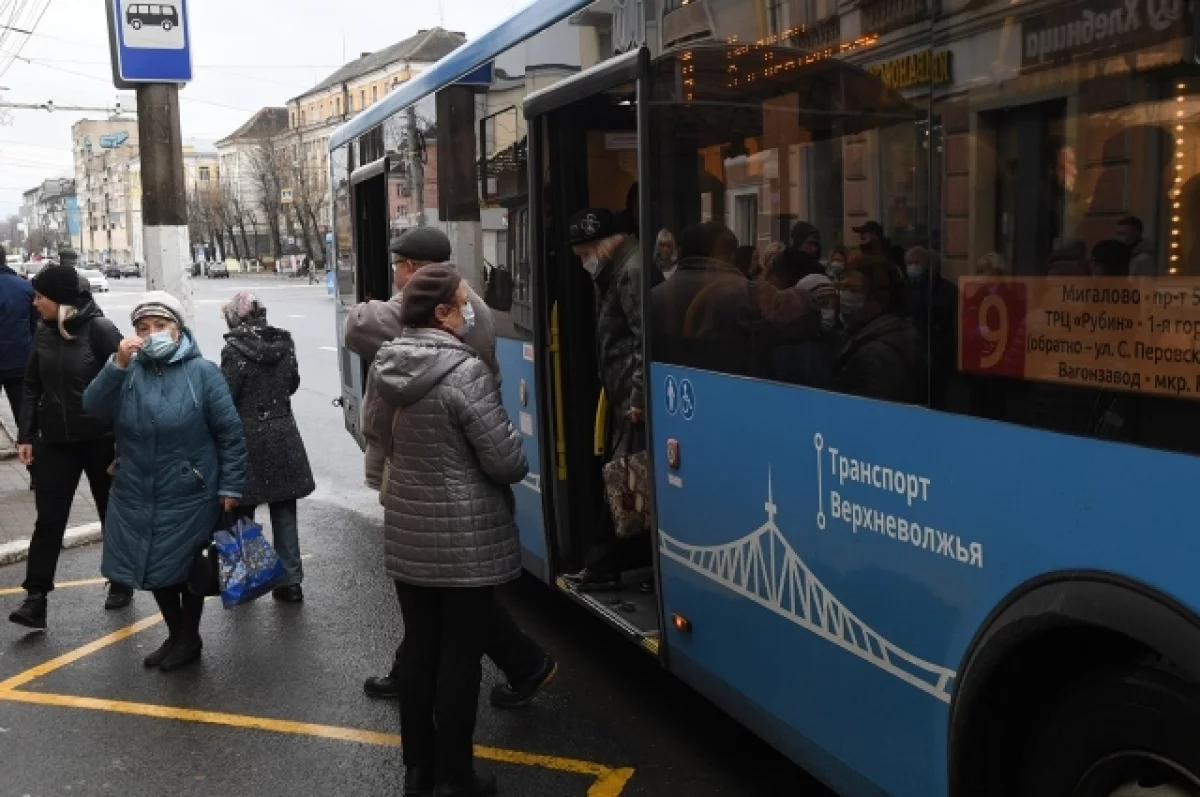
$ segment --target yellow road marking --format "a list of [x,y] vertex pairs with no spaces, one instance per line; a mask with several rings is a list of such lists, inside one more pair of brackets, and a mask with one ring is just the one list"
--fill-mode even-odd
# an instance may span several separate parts
[[[115,700],[36,692],[20,691],[21,687],[134,635],[163,621],[160,615],[153,615],[0,682],[0,701],[90,710],[178,721],[207,724],[382,746],[400,746],[401,740],[398,734],[296,721]],[[534,767],[596,778],[587,793],[587,797],[619,797],[634,773],[633,768],[615,768],[584,760],[478,745],[474,749],[477,757],[495,762]]]
[[[102,585],[106,583],[106,579],[99,578],[89,579],[58,583],[54,586],[57,589]],[[0,596],[24,594],[25,590],[19,586],[14,588],[0,588]]]
[[[0,700],[30,704],[83,709],[163,719],[206,724],[392,747],[400,745],[400,737],[396,734],[312,723],[97,698],[8,690],[0,693]],[[476,745],[475,754],[479,758],[496,762],[534,767],[594,777],[598,780],[588,792],[589,797],[616,797],[634,772],[630,769],[615,769],[589,761]]]
[[[73,588],[102,585],[107,583],[107,580],[103,578],[88,579],[56,583],[54,588],[57,590],[69,588]],[[0,596],[7,596],[11,595],[24,594],[25,590],[20,587],[14,587],[10,588],[0,588]],[[301,556],[301,560],[308,560],[312,558],[313,554],[305,554]]]
[[22,672],[6,680],[0,682],[0,697],[4,697],[7,693],[109,646],[132,636],[137,633],[163,621],[161,615],[153,615],[109,634],[81,647]]

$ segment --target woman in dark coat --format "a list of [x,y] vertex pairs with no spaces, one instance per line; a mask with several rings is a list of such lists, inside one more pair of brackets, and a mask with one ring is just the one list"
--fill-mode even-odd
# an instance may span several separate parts
[[275,547],[287,570],[287,578],[272,593],[278,601],[301,603],[303,574],[298,534],[297,500],[313,493],[315,485],[305,448],[292,412],[290,398],[298,389],[300,381],[294,343],[289,332],[267,325],[266,309],[252,293],[238,292],[223,310],[229,329],[220,364],[244,426],[249,459],[247,483],[238,513],[252,517],[257,504],[268,503]]
[[[53,589],[57,563],[73,499],[82,473],[86,474],[102,525],[106,514],[111,479],[109,473],[114,456],[112,423],[85,411],[82,393],[117,349],[122,336],[81,287],[80,277],[71,265],[60,265],[43,268],[33,280],[34,306],[40,318],[25,374],[18,435],[18,456],[36,478],[35,490],[37,517],[29,551],[24,585],[28,597],[9,617],[12,622],[38,631],[46,628],[47,596]],[[129,605],[133,591],[119,581],[112,582],[105,608],[118,609]]]

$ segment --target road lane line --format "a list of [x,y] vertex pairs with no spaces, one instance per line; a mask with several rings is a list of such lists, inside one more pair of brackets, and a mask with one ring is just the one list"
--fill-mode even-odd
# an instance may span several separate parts
[[[97,578],[93,579],[89,579],[57,583],[55,585],[55,590],[67,588],[92,586],[105,584],[107,580],[103,578]],[[0,596],[4,596],[20,594],[24,594],[25,590],[19,586],[14,588],[0,588]]]
[[[401,741],[397,734],[353,728],[150,704],[48,693],[0,689],[0,701],[90,710],[178,721],[213,725],[390,747],[399,746]],[[588,797],[618,797],[634,771],[627,768],[613,768],[589,761],[476,745],[475,753],[478,758],[497,762],[545,769],[594,777],[597,781],[588,789]]]
[[120,629],[81,647],[36,666],[0,682],[0,698],[7,698],[7,693],[109,646],[128,638],[162,621],[162,616],[156,613],[133,624]]

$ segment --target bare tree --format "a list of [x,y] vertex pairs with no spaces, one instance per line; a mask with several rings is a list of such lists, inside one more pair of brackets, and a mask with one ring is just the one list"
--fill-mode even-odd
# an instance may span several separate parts
[[277,260],[283,254],[282,235],[282,226],[284,211],[282,198],[284,170],[283,156],[273,136],[267,136],[257,141],[250,154],[252,176],[258,196],[258,208],[262,213],[269,232],[272,253]]
[[303,136],[299,134],[293,152],[290,168],[291,184],[293,191],[292,210],[300,224],[304,241],[304,247],[310,262],[315,264],[319,260],[324,260],[321,219],[325,218],[328,205],[328,180],[324,169],[319,162],[310,162],[305,151]]

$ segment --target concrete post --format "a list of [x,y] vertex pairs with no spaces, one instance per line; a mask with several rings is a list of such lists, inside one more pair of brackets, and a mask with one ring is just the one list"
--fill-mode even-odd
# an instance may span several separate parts
[[147,289],[167,291],[183,302],[188,324],[195,317],[187,271],[190,260],[190,247],[187,218],[186,188],[177,86],[173,84],[146,84],[137,88],[138,120],[143,197],[142,206]]

